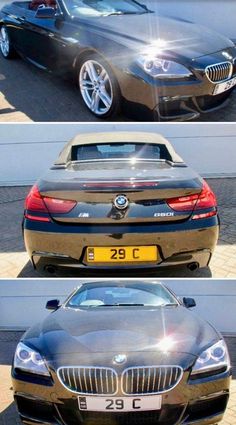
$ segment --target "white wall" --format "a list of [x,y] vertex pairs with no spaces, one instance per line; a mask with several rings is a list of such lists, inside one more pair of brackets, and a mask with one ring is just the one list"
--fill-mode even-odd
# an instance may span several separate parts
[[169,15],[168,16],[184,18],[189,20],[206,26],[227,36],[232,39],[236,39],[236,28],[235,24],[236,6],[236,2],[233,0],[142,0],[141,3],[148,5],[152,10],[156,10],[161,14]]
[[171,141],[177,151],[187,163],[205,177],[236,176],[235,162],[236,154],[236,124],[183,124],[171,124],[159,123],[153,124],[145,123],[141,124],[123,123],[91,124],[1,124],[0,129],[0,186],[32,184],[53,162],[66,142],[78,133],[100,131],[128,130],[139,131],[147,131],[161,133]]
[[[59,279],[55,280],[49,279],[35,280],[20,279],[16,280],[4,280],[0,281],[0,329],[25,329],[45,317],[48,313],[45,309],[46,300],[57,298],[64,300],[71,291],[83,281],[82,279]],[[165,282],[178,296],[190,296],[195,298],[197,303],[195,311],[204,318],[214,324],[218,330],[227,334],[236,333],[235,309],[236,301],[236,280],[200,280],[202,279],[191,280],[187,279],[183,280],[174,280],[170,279]]]

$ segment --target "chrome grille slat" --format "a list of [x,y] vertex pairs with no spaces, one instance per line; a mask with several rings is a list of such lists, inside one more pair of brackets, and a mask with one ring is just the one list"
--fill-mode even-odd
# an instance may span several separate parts
[[96,367],[95,370],[95,383],[96,393],[98,393],[98,383],[97,378]]
[[118,376],[114,369],[109,368],[95,367],[73,367],[63,367],[58,369],[57,374],[60,381],[68,390],[81,394],[106,395],[112,396],[116,394],[118,389]]
[[205,71],[208,79],[213,83],[217,83],[225,81],[231,78],[233,74],[233,64],[230,62],[223,62],[221,63],[207,66]]
[[67,368],[67,376],[70,388],[71,386],[72,388],[71,381],[69,371]]
[[155,388],[156,376],[156,369],[154,369],[154,373],[153,380],[152,392],[153,392]]
[[114,377],[112,371],[111,373],[111,381],[112,393],[114,393]]
[[73,379],[73,386],[76,388],[77,387],[75,377],[75,371],[73,367],[72,371]]
[[[78,368],[77,370],[79,382],[79,388],[83,389],[82,388],[82,383],[80,374],[80,370]],[[78,385],[77,384],[76,391],[78,389]]]
[[160,390],[161,381],[162,373],[162,369],[160,369],[159,373],[158,388],[158,393]]
[[156,394],[171,390],[174,387],[179,383],[183,375],[183,371],[181,367],[177,366],[145,366],[143,367],[137,367],[129,368],[124,371],[122,375],[122,392],[126,395]]

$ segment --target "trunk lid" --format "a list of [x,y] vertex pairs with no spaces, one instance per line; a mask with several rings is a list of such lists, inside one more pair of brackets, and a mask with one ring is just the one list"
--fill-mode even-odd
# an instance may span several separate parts
[[[167,203],[168,199],[201,193],[202,182],[196,173],[184,164],[174,165],[167,161],[146,161],[139,161],[134,164],[130,161],[94,161],[83,163],[71,163],[62,168],[54,166],[38,184],[42,196],[66,200],[73,200],[77,202],[76,206],[67,214],[51,214],[52,218],[58,222],[69,223],[116,223],[159,222],[185,220],[190,216],[194,207],[189,211],[174,211]],[[127,208],[119,209],[115,201],[118,195],[124,195],[128,202]]]

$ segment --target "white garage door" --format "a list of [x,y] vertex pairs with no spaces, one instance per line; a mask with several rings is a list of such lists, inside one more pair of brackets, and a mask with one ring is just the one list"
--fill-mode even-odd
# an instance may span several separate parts
[[[67,296],[82,280],[67,279],[69,280],[60,279],[26,280],[19,279],[17,280],[4,280],[0,282],[0,329],[24,329],[35,323],[45,317],[48,313],[45,309],[45,305],[48,299],[58,298],[63,301]],[[197,305],[194,311],[216,326],[222,332],[229,334],[236,334],[235,308],[236,302],[236,281],[230,280],[195,280],[169,280],[165,282],[175,293],[182,297],[184,296],[195,297]]]
[[40,124],[0,125],[0,186],[33,184],[38,178],[54,161],[66,142],[77,134],[87,132],[110,131],[122,130],[159,132],[168,138],[185,161],[205,177],[236,176],[235,166],[236,150],[236,124],[161,124],[134,124],[125,123],[121,124],[72,124],[68,125],[62,124],[55,125],[49,124]]

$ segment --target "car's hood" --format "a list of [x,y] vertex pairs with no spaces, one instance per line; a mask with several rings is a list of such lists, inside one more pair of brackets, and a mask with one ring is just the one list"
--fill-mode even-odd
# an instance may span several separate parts
[[109,38],[115,41],[117,36],[123,38],[123,43],[130,47],[143,49],[147,45],[156,44],[172,54],[181,56],[192,59],[211,54],[227,48],[234,47],[234,44],[227,38],[203,26],[188,21],[160,16],[156,13],[148,13],[139,15],[132,15],[112,16],[97,18],[89,21],[92,25],[99,26],[103,33],[110,32]]
[[176,307],[155,308],[127,307],[105,307],[82,310],[78,310],[61,308],[47,317],[42,323],[30,329],[23,338],[25,342],[35,348],[49,358],[64,354],[84,353],[88,355],[94,353],[123,352],[137,352],[144,351],[149,352],[160,351],[159,343],[167,336],[173,340],[173,345],[169,351],[197,355],[208,345],[218,340],[219,336],[215,329],[183,306]]

